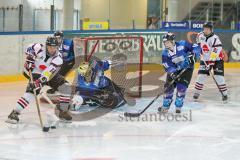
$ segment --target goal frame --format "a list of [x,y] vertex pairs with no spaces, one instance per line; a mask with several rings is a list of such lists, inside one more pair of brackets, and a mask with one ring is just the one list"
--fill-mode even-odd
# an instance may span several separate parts
[[[81,38],[84,44],[83,43],[84,47],[83,50],[84,58],[86,62],[89,61],[94,54],[96,49],[99,44],[99,41],[102,40],[122,40],[120,39],[127,40],[138,40],[139,42],[139,65],[138,70],[139,74],[138,91],[139,92],[138,95],[131,95],[131,97],[133,97],[140,98],[142,95],[142,79],[143,61],[143,57],[144,45],[143,47],[144,42],[144,38],[140,36],[116,36],[112,35],[114,36],[101,36],[89,37],[85,37]],[[88,52],[88,49],[87,49],[89,41],[96,41],[94,44],[92,49]]]

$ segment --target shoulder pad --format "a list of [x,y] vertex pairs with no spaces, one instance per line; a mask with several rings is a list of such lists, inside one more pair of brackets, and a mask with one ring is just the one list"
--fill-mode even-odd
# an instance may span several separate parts
[[162,51],[162,55],[167,56],[168,56],[168,51],[169,50],[165,49]]
[[187,42],[185,40],[181,40],[177,42],[181,45],[183,45]]
[[74,42],[70,39],[64,39],[63,42],[63,44],[67,45],[71,45],[72,42]]
[[51,63],[53,63],[55,65],[59,66],[63,64],[63,60],[60,53],[57,53],[59,54],[54,57],[53,58]]
[[35,44],[31,44],[27,47],[27,51],[25,52],[30,53],[31,53],[35,55],[36,55],[42,51],[44,51],[42,49],[43,45],[39,43],[33,43]]

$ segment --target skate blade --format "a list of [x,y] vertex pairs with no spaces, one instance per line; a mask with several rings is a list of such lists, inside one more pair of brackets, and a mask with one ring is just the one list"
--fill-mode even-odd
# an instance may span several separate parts
[[158,113],[165,114],[167,114],[169,109],[159,108],[158,109]]
[[60,119],[59,122],[64,123],[72,123],[72,120],[70,120]]
[[228,101],[224,101],[221,103],[226,104],[228,103]]
[[8,119],[4,121],[7,123],[12,124],[17,124],[18,122],[19,121]]
[[181,110],[176,110],[175,113],[177,114],[181,114]]

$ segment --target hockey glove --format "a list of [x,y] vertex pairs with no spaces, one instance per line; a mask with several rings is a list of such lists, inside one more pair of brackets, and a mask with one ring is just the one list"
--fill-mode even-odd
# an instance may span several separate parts
[[33,90],[37,90],[42,88],[43,86],[47,81],[46,77],[40,77],[40,78],[34,81],[35,82],[30,82],[30,84],[29,84],[31,89]]
[[206,64],[205,68],[206,70],[210,70],[211,68],[211,66],[215,65],[215,62],[208,61]]
[[177,78],[178,75],[175,71],[174,73],[170,73],[170,77],[175,81]]
[[191,54],[191,55],[188,56],[190,65],[194,65],[195,61],[195,56]]
[[26,58],[26,61],[24,65],[25,69],[28,71],[32,70],[31,71],[35,68],[35,61],[33,57],[29,56]]

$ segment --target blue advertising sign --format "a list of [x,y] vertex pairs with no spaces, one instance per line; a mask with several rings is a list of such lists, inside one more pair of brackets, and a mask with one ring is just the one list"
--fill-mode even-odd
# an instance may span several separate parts
[[191,22],[191,29],[202,29],[203,27],[204,22]]
[[185,21],[186,22],[162,22],[162,28],[167,29],[188,29],[189,27],[189,23]]
[[237,23],[236,28],[237,29],[239,30],[240,28],[240,23]]

